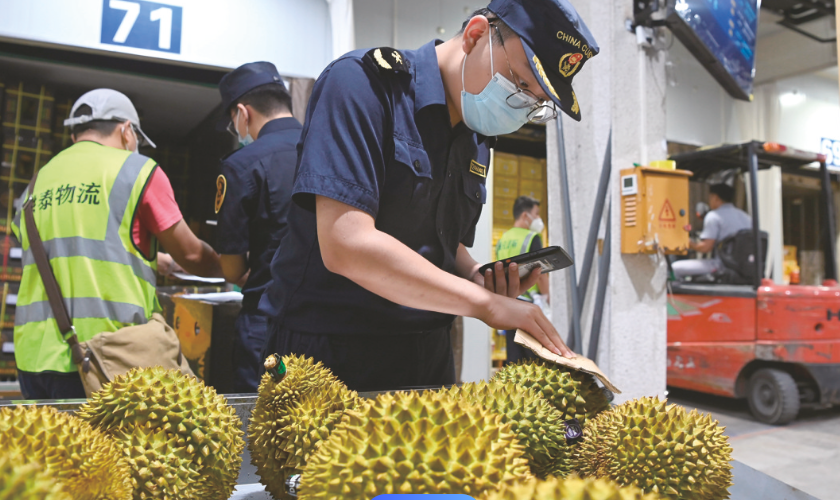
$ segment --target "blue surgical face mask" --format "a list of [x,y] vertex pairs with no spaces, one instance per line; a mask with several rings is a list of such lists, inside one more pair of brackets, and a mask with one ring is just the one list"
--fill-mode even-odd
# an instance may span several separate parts
[[236,118],[234,121],[234,129],[237,133],[237,136],[240,146],[244,147],[254,142],[254,140],[249,131],[249,127],[246,122],[246,133],[244,138],[241,137],[241,135],[236,127],[239,119],[240,114],[240,110],[238,108]]
[[530,108],[516,109],[507,104],[508,97],[517,92],[516,86],[500,74],[494,72],[492,51],[493,43],[489,39],[492,78],[483,90],[477,95],[469,93],[465,90],[464,81],[464,73],[466,54],[462,63],[462,89],[461,96],[462,116],[466,126],[470,129],[485,136],[493,136],[511,133],[519,129],[529,121]]

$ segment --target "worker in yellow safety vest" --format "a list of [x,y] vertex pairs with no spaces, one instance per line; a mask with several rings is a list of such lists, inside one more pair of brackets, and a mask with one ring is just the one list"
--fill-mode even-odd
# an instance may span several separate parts
[[[519,196],[513,204],[514,226],[502,235],[496,246],[496,260],[503,260],[526,253],[543,249],[541,234],[544,228],[544,224],[540,216],[540,201],[527,196]],[[528,302],[549,301],[548,275],[542,274],[536,284],[518,298]],[[530,357],[530,352],[513,341],[515,330],[505,331],[507,342],[507,363],[513,363],[523,358]]]
[[[161,311],[155,289],[158,264],[158,242],[171,254],[171,258],[188,272],[204,276],[222,276],[218,255],[194,235],[183,219],[168,179],[155,161],[136,152],[141,141],[155,147],[141,129],[136,109],[125,95],[111,89],[96,89],[82,96],[73,106],[70,118],[63,123],[70,127],[74,144],[57,155],[39,171],[31,194],[34,198],[34,219],[81,343],[102,332],[112,332],[126,326],[146,323],[153,313]],[[23,248],[23,273],[17,300],[14,335],[15,356],[22,393],[26,399],[53,399],[86,397],[67,344],[60,333],[30,248],[26,229],[19,210],[13,224],[13,229]]]

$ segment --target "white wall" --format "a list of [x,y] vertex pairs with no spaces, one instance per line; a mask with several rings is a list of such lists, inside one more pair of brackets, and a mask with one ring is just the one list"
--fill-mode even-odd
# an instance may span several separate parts
[[[818,152],[820,137],[840,138],[840,102],[836,68],[780,80],[756,86],[752,102],[739,101],[730,97],[678,40],[668,53],[669,62],[667,66],[668,84],[666,99],[666,132],[667,140],[700,146],[756,140],[774,141],[788,146]],[[790,106],[780,105],[779,96],[795,90],[806,96],[805,102]]]
[[[486,6],[488,2],[478,2],[450,0],[354,0],[355,18],[356,48],[387,46],[400,49],[415,49],[435,38],[446,40],[455,35],[462,23],[473,11]],[[443,28],[442,34],[438,28]]]
[[829,72],[801,76],[778,81],[779,93],[797,91],[805,96],[805,101],[799,104],[781,107],[778,142],[796,148],[818,152],[820,145],[820,138],[827,137],[840,140],[840,95],[838,91],[837,73],[835,68],[832,79]]

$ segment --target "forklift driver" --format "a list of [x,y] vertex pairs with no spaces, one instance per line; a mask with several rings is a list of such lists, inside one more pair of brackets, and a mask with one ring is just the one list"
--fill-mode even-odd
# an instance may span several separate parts
[[[699,242],[689,241],[689,248],[699,253],[707,253],[713,250],[716,243],[723,240],[739,231],[752,228],[752,222],[749,215],[732,204],[734,197],[734,189],[725,183],[711,185],[708,201],[711,211],[705,216]],[[672,266],[675,277],[680,280],[688,276],[712,275],[722,268],[721,260],[715,256],[710,259],[690,259],[674,262]]]

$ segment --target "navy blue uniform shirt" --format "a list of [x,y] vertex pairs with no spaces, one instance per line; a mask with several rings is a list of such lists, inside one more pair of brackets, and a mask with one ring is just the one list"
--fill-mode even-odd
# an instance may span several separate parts
[[331,63],[315,83],[298,149],[298,162],[289,217],[289,232],[271,265],[274,282],[259,306],[285,329],[316,334],[409,333],[447,326],[454,319],[450,315],[413,309],[395,304],[326,269],[320,253],[314,210],[315,195],[328,197],[364,211],[376,219],[376,229],[388,233],[444,271],[455,273],[455,257],[459,243],[472,247],[475,227],[487,195],[485,185],[489,155],[489,146],[461,123],[452,128],[433,41],[416,50],[399,52],[408,63],[408,71],[381,71],[364,50],[351,52]]
[[221,174],[226,178],[226,192],[218,213],[217,242],[215,249],[219,254],[238,255],[250,252],[248,259],[250,275],[243,289],[245,297],[242,308],[255,310],[260,297],[271,281],[270,263],[286,230],[288,210],[290,204],[297,156],[295,146],[300,137],[301,125],[296,119],[290,117],[272,120],[266,123],[253,143],[234,152],[222,161]]

